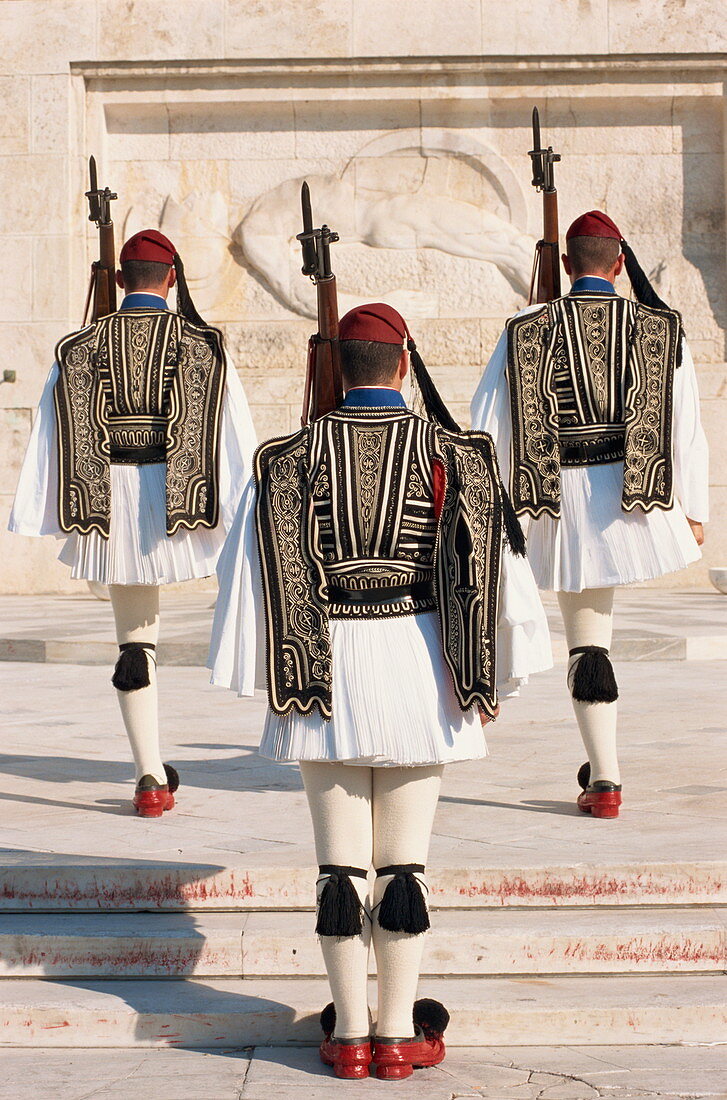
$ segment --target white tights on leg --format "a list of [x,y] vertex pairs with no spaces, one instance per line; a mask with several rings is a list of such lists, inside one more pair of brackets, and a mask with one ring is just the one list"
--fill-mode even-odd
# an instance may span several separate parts
[[[135,763],[137,783],[145,775],[152,775],[158,783],[166,783],[166,777],[160,753],[158,719],[156,664],[152,655],[147,653],[150,686],[130,691],[117,691],[118,700]],[[159,632],[159,586],[140,586],[110,585],[109,589],[116,627],[118,645],[130,642],[157,644]]]
[[[300,766],[313,821],[318,865],[334,864],[368,869],[373,861],[375,867],[414,863],[426,864],[430,836],[444,766],[405,768],[373,768],[335,763],[300,762]],[[321,936],[321,945],[336,1012],[336,1038],[354,1038],[368,1035],[370,1029],[367,996],[367,969],[372,927],[365,880],[351,878],[366,911],[361,935],[342,938]],[[387,1037],[409,1037],[412,1032],[412,1008],[416,993],[424,936],[389,932],[381,928],[373,913],[373,938],[378,970],[378,1034]],[[391,876],[378,878],[374,887],[374,906],[379,903]]]
[[[374,769],[374,868],[380,868],[398,864],[426,864],[432,827],[440,791],[443,765],[427,767]],[[385,890],[393,876],[376,877],[374,885],[372,934],[377,967],[378,996],[377,1035],[387,1038],[410,1038],[412,1034],[412,1008],[415,1000],[425,936],[390,932],[381,927],[376,918],[376,911]],[[417,875],[427,895],[426,881],[423,875]]]
[[[612,634],[614,588],[587,589],[579,593],[559,592],[558,597],[569,650],[582,646],[601,646],[610,650]],[[617,702],[584,703],[573,699],[572,703],[591,768],[591,782],[602,780],[621,783],[616,744]],[[573,674],[580,657],[575,655],[569,659],[568,682],[571,687]]]

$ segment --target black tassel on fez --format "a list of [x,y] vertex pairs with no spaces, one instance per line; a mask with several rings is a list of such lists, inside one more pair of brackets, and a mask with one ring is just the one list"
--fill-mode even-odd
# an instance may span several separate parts
[[378,920],[381,927],[389,932],[402,932],[410,934],[421,934],[430,928],[429,917],[421,885],[411,870],[400,870],[386,869],[395,876],[387,886],[378,909]]
[[111,684],[117,689],[125,692],[137,690],[150,686],[149,669],[149,662],[152,658],[147,654],[147,649],[155,649],[151,644],[126,643],[119,647],[121,651],[116,664]]
[[607,648],[596,646],[586,646],[570,650],[570,656],[581,654],[573,675],[572,686],[572,696],[574,700],[587,703],[612,702],[618,700],[618,688]]
[[318,905],[316,931],[317,935],[343,937],[360,935],[362,931],[363,905],[348,874],[343,870],[330,873],[321,893]]
[[502,485],[501,491],[503,514],[503,519],[506,541],[512,553],[516,556],[525,557],[526,553],[526,539],[521,525],[509,495]]

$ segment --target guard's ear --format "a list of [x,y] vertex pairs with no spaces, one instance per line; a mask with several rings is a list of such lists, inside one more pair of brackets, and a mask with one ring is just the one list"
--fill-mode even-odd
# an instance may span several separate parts
[[115,275],[115,280],[117,285],[120,289],[124,289],[124,281],[122,271],[119,269],[117,269]]
[[403,349],[399,361],[397,369],[397,376],[402,382],[409,371],[409,354],[407,349]]
[[171,265],[170,270],[168,277],[167,286],[170,289],[175,286],[177,280],[177,276],[176,269]]
[[616,262],[614,270],[614,276],[617,277],[620,275],[623,269],[625,261],[625,257],[624,253],[620,253]]
[[572,270],[571,263],[566,253],[563,253],[561,257],[562,263],[565,271],[568,276],[572,275]]

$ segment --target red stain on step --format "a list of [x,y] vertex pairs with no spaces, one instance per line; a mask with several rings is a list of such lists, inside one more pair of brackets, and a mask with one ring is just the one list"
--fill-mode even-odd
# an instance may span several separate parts
[[64,1027],[70,1027],[70,1022],[66,1021],[60,1024],[52,1025],[42,1025],[42,1029],[45,1030]]

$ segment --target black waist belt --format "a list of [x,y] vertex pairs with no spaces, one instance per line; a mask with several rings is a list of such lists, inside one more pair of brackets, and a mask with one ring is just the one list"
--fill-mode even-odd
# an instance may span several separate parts
[[408,599],[419,601],[427,600],[434,601],[435,597],[435,591],[433,582],[426,581],[407,586],[390,586],[370,588],[362,590],[353,590],[345,589],[335,584],[328,584],[328,596],[330,604],[339,604],[353,607],[364,605],[384,605],[396,603]]
[[602,464],[622,460],[625,455],[624,443],[625,439],[624,432],[608,432],[601,437],[560,439],[559,444],[561,466],[585,466]]
[[166,459],[166,447],[153,445],[134,447],[111,446],[110,451],[110,464],[147,464],[164,463]]

